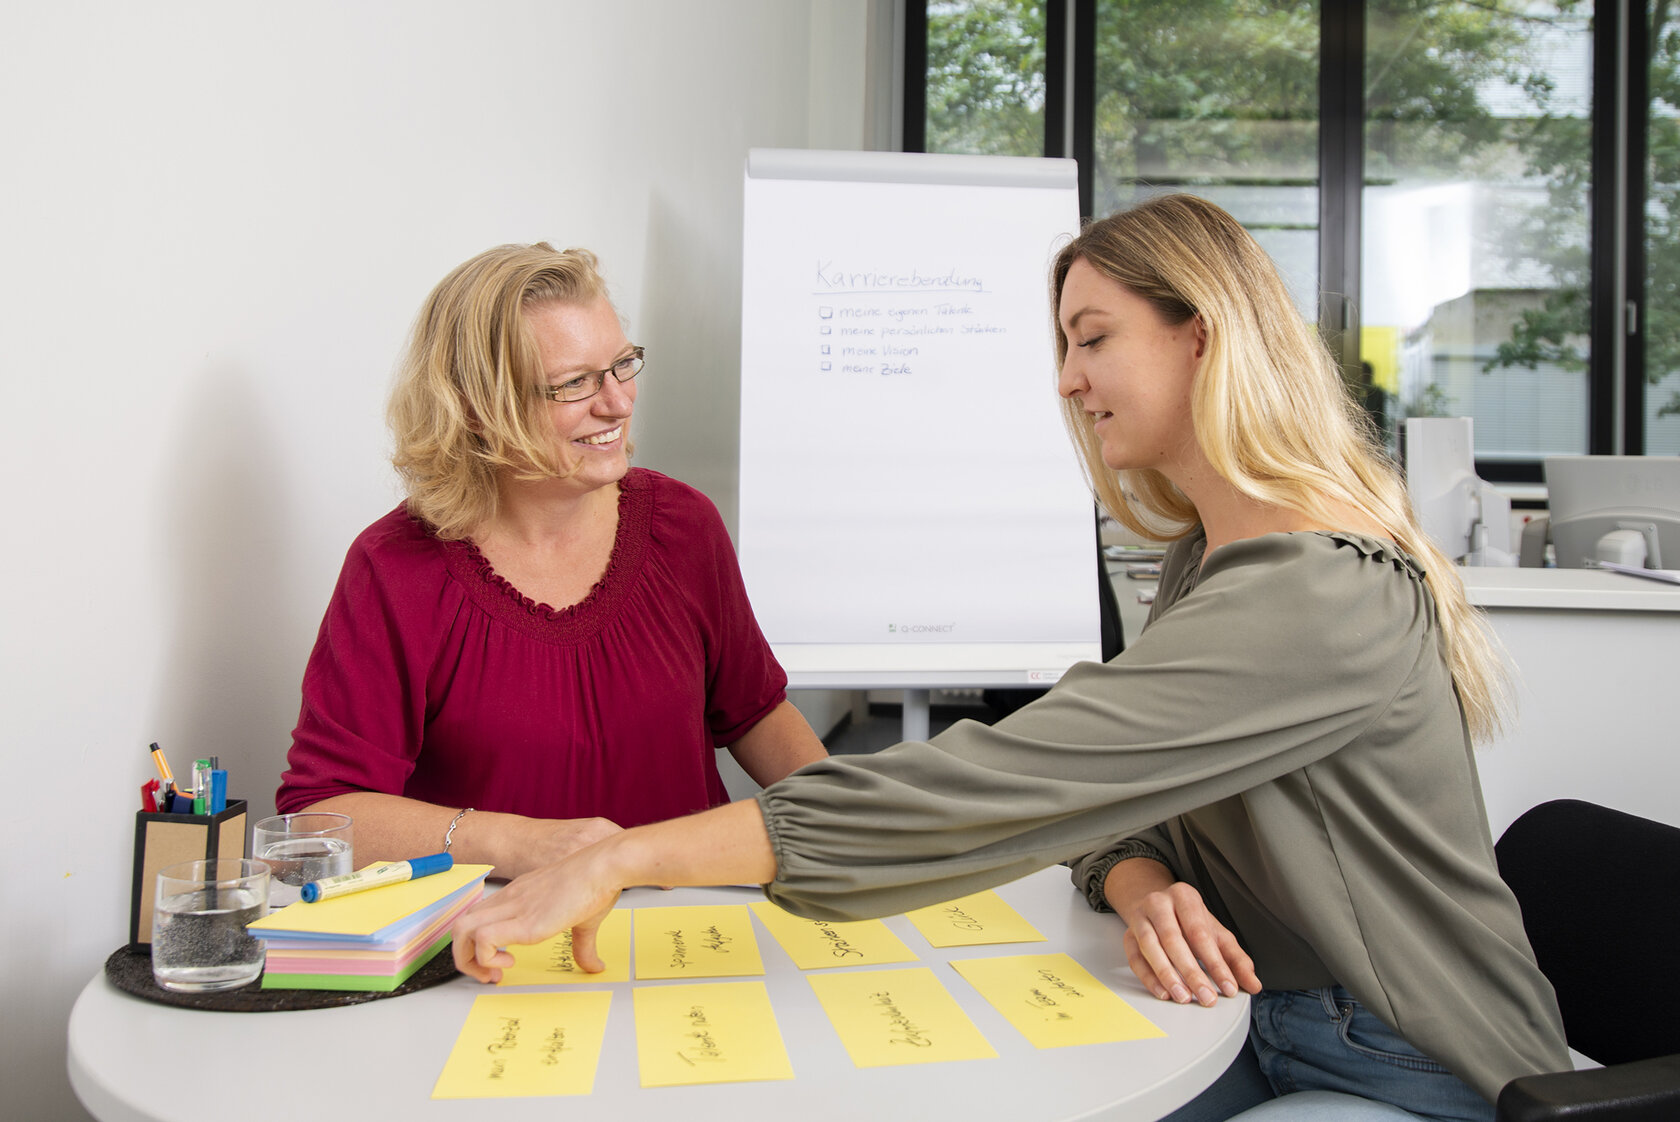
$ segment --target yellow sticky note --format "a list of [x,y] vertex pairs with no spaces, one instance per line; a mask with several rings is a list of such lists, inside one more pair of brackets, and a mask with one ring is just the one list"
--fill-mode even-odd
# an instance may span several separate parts
[[941,904],[910,911],[906,915],[933,947],[943,947],[1045,941],[1045,937],[994,892],[986,891]]
[[793,1073],[765,985],[761,981],[639,987],[633,992],[641,1083],[642,1087],[793,1079]]
[[450,1056],[431,1094],[434,1099],[586,1095],[592,1092],[612,996],[610,991],[522,994],[487,994],[476,997]]
[[1038,1048],[1144,1039],[1166,1035],[1065,953],[954,961],[950,964]]
[[868,965],[916,961],[916,955],[882,921],[831,922],[794,916],[772,903],[765,901],[751,904],[751,909],[801,970],[807,970],[850,965]]
[[635,968],[637,980],[758,975],[764,970],[746,905],[715,905],[709,906],[635,908]]
[[572,932],[566,930],[538,944],[506,947],[515,958],[515,966],[504,969],[500,985],[512,985],[626,982],[630,980],[630,943],[631,923],[629,909],[613,909],[597,931],[598,952],[607,968],[601,973],[589,974],[578,968],[572,958]]
[[487,865],[457,864],[441,873],[332,898],[315,903],[294,903],[248,925],[257,932],[303,932],[347,936],[370,936],[419,912],[488,874],[492,867]]
[[871,1067],[997,1057],[996,1052],[928,967],[906,969],[815,975],[807,978],[856,1066]]

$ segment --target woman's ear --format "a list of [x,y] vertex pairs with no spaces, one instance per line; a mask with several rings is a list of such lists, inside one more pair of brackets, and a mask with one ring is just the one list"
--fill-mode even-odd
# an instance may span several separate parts
[[1199,311],[1194,317],[1196,345],[1195,358],[1199,360],[1205,357],[1207,349],[1209,334],[1206,322]]

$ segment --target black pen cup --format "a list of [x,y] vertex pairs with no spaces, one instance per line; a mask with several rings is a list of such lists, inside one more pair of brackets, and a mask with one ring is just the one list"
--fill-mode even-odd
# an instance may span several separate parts
[[245,854],[247,803],[243,800],[230,800],[224,810],[214,815],[137,812],[135,837],[129,947],[136,951],[150,951],[157,870],[177,863],[218,858],[243,858]]

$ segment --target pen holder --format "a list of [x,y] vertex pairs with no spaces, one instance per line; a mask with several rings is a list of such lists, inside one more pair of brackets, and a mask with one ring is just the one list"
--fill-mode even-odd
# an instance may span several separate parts
[[150,951],[156,878],[159,869],[181,862],[222,857],[242,859],[245,855],[246,819],[247,803],[243,800],[230,800],[224,810],[214,815],[204,815],[137,812],[134,854],[133,890],[129,936],[129,949]]

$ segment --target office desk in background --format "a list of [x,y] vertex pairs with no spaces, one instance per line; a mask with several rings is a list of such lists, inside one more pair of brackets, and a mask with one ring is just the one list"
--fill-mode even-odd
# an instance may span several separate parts
[[[1143,991],[1125,964],[1118,920],[1092,912],[1058,866],[997,889],[1048,941],[936,949],[902,916],[885,921],[919,957],[934,972],[998,1052],[998,1059],[855,1069],[803,975],[755,919],[767,985],[796,1078],[786,1081],[642,1089],[629,990],[665,982],[492,989],[463,978],[403,997],[332,1009],[279,1013],[211,1013],[155,1004],[129,996],[98,975],[83,990],[69,1018],[69,1076],[80,1101],[102,1122],[198,1122],[244,1116],[270,1121],[392,1117],[509,1120],[681,1118],[685,1122],[740,1122],[744,1119],[867,1122],[953,1118],[968,1122],[1048,1122],[1078,1119],[1150,1120],[1186,1102],[1215,1079],[1240,1049],[1248,1024],[1246,995],[1206,1009],[1159,1002]],[[429,1096],[477,994],[591,988],[615,991],[600,1065],[591,1096],[433,1101]],[[1053,952],[1067,952],[1166,1033],[1165,1038],[1040,1050],[1033,1047],[946,963],[951,960]],[[763,898],[757,888],[626,891],[619,907],[747,903]]]
[[1503,738],[1480,749],[1477,758],[1491,831],[1496,839],[1519,814],[1538,803],[1561,798],[1582,799],[1680,827],[1680,707],[1674,696],[1680,681],[1680,586],[1605,571],[1568,569],[1468,568],[1459,570],[1471,603],[1481,608],[1515,670],[1515,719]]

